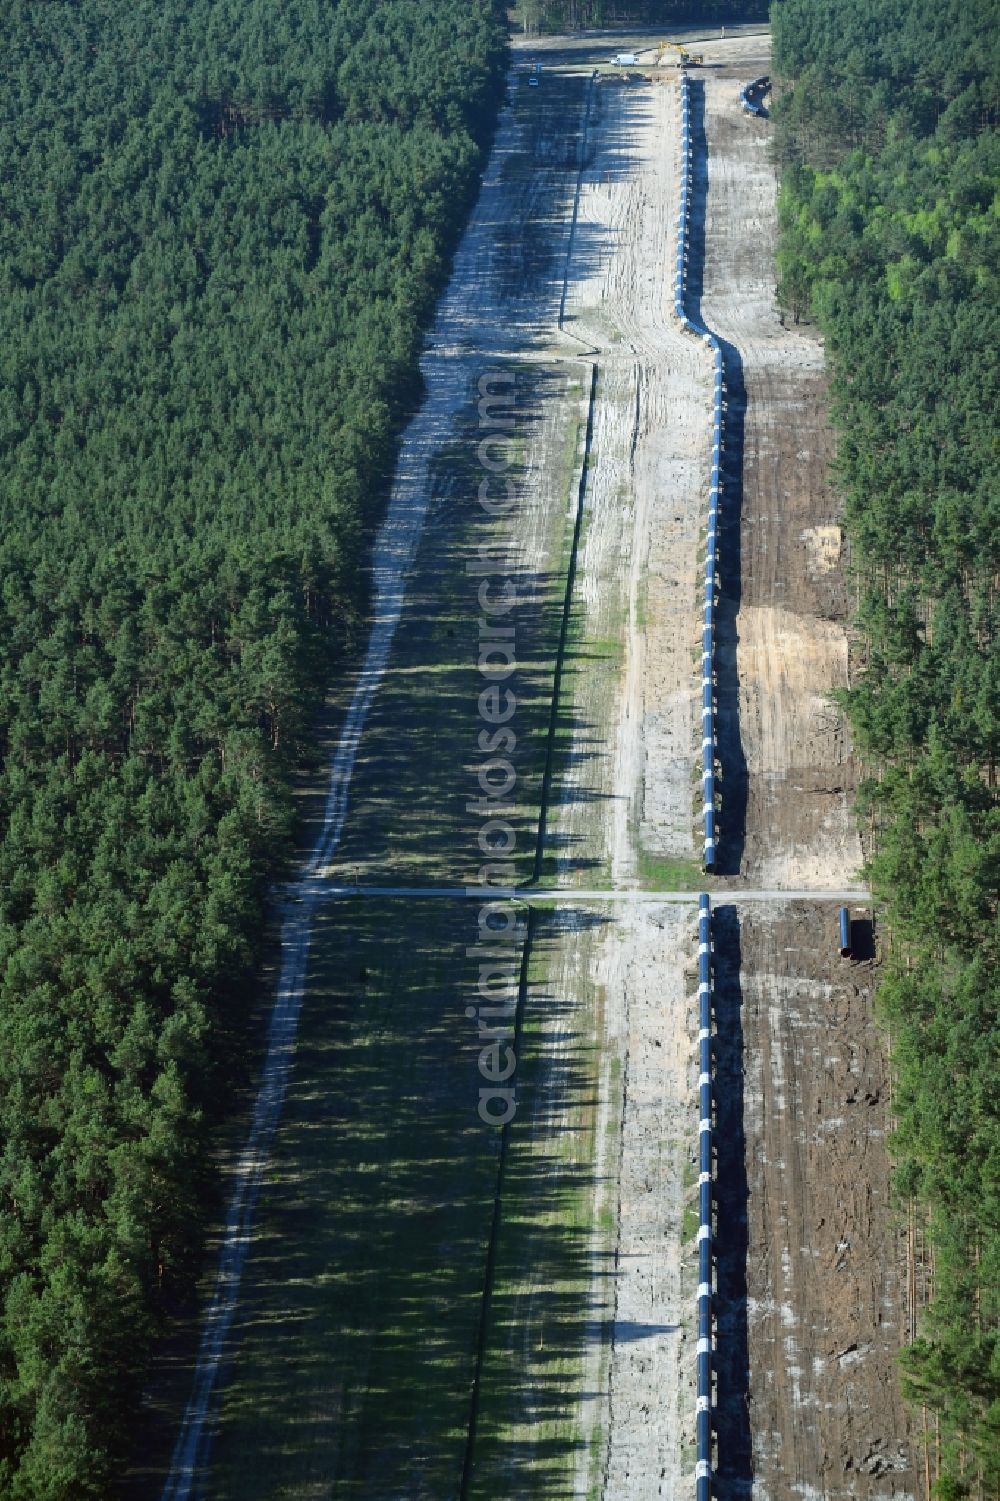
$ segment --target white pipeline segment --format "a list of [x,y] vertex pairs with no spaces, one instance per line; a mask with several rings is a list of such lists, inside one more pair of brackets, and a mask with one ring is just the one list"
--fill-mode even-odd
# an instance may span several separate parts
[[698,1320],[696,1432],[697,1452],[696,1487],[697,1501],[708,1501],[711,1491],[713,1365],[715,1337],[712,1298],[713,1272],[713,1210],[712,1206],[713,1144],[713,1092],[711,1031],[713,1006],[712,921],[710,896],[704,893],[699,896],[699,940],[698,955],[699,977],[699,1156],[699,1227],[698,1232],[699,1280],[697,1295],[697,1316]]

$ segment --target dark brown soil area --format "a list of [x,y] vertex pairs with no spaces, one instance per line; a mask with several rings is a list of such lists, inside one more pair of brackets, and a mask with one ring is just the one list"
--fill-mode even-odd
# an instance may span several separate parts
[[[740,1142],[738,1119],[720,1161],[720,1285],[728,1321],[720,1333],[720,1496],[748,1489],[748,1437],[754,1487],[774,1501],[813,1495],[860,1498],[915,1495],[917,1482],[908,1417],[899,1395],[894,1362],[905,1328],[904,1231],[890,1205],[885,1137],[889,1106],[887,1065],[872,1014],[873,964],[839,958],[834,908],[796,903],[794,907],[761,909],[721,909],[717,922],[721,1092],[731,1112],[740,1101],[745,1142]],[[749,1403],[740,1391],[740,1354],[749,1355]],[[864,949],[868,926],[862,919],[854,933]]]

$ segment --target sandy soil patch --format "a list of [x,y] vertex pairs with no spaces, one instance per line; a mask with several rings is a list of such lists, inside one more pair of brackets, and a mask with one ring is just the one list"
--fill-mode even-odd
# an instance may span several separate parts
[[843,540],[842,529],[838,526],[825,525],[805,528],[801,534],[801,539],[806,545],[808,556],[807,566],[811,575],[820,576],[836,568],[841,560]]

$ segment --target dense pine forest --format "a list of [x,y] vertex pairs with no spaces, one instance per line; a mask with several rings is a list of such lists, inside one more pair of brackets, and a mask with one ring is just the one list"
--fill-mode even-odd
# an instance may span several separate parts
[[887,911],[892,950],[880,994],[894,1070],[895,1178],[901,1215],[914,1210],[918,1284],[930,1299],[903,1362],[904,1389],[930,1416],[930,1468],[940,1497],[996,1493],[1000,1480],[1000,951],[998,943],[1000,702],[1000,482],[996,423],[1000,337],[1000,141],[1000,10],[994,0],[779,0],[774,11],[775,66],[784,84],[775,108],[782,165],[780,292],[792,316],[817,318],[825,337],[839,437],[838,479],[844,494],[858,605],[856,682],[847,699],[856,742],[871,772],[863,793],[864,828],[872,834],[871,879]]
[[563,32],[586,28],[641,26],[699,25],[722,22],[767,21],[768,0],[519,0],[511,15],[525,31]]
[[210,1188],[206,1140],[247,1047],[245,1012],[258,953],[266,883],[287,856],[292,826],[289,784],[321,686],[334,675],[363,605],[362,550],[384,494],[400,423],[418,396],[417,349],[478,178],[503,80],[506,16],[489,0],[132,0],[9,0],[4,13],[0,124],[0,992],[0,1494],[24,1501],[105,1496],[126,1443],[151,1342],[167,1314],[189,1295]]

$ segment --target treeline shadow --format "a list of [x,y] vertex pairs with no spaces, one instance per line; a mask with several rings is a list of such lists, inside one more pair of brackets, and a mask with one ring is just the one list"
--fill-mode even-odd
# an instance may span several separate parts
[[501,178],[513,186],[497,197],[497,213],[491,220],[486,204],[479,205],[480,222],[488,234],[490,290],[498,322],[508,325],[520,348],[543,348],[551,342],[552,326],[572,322],[565,312],[571,286],[594,278],[613,247],[607,226],[597,222],[580,223],[577,214],[581,180],[593,166],[595,151],[594,126],[601,124],[602,175],[616,181],[636,171],[638,164],[629,130],[609,123],[601,89],[594,86],[589,74],[563,75],[548,73],[537,90],[516,81],[509,102],[518,126],[513,145],[500,166]]
[[[491,410],[511,420],[489,453],[509,452],[511,463],[502,476],[490,476],[477,452],[487,430],[480,426],[475,366],[469,376],[469,393],[446,441],[434,452],[431,473],[433,495],[415,557],[373,613],[373,629],[402,609],[383,677],[372,697],[353,768],[348,818],[335,859],[343,878],[381,884],[432,878],[456,885],[475,879],[485,856],[478,841],[490,813],[478,772],[494,756],[509,758],[518,778],[509,795],[494,801],[515,805],[510,817],[518,836],[513,858],[520,880],[534,870],[540,794],[548,744],[555,655],[565,606],[566,580],[559,533],[553,528],[549,567],[525,534],[537,531],[539,500],[528,491],[534,481],[524,456],[548,425],[558,438],[572,429],[573,399],[566,367],[506,363],[499,371],[514,382],[490,387],[505,398]],[[569,690],[560,696],[557,732],[560,744],[572,745],[577,764],[605,753],[592,717]],[[514,670],[500,681],[482,673],[483,629],[509,630]],[[480,697],[493,683],[515,711],[506,726],[516,739],[490,747],[497,728],[486,721]],[[484,478],[501,497],[508,482],[515,502],[507,514],[492,522],[477,498]],[[506,615],[485,617],[478,590],[484,582],[493,601],[512,588],[516,601]],[[308,791],[309,812],[321,822],[327,788],[317,777]],[[495,377],[498,369],[484,360],[482,372]],[[362,680],[356,673],[341,700]],[[586,797],[584,776],[574,795]]]

